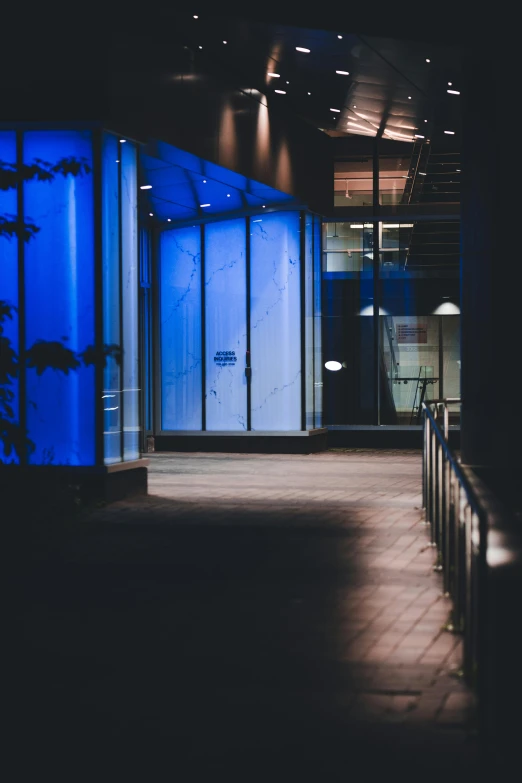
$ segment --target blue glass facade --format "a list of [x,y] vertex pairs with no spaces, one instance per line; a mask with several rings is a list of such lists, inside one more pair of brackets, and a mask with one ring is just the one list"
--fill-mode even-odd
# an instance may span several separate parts
[[198,226],[162,232],[160,239],[160,270],[161,376],[161,429],[166,430],[202,430],[202,340],[201,299],[201,230]]
[[[10,214],[16,229],[12,240],[0,237],[0,299],[18,306],[18,316],[4,324],[4,333],[20,360],[19,389],[14,382],[7,385],[12,397],[13,419],[28,436],[19,440],[20,461],[33,465],[92,466],[139,457],[138,352],[137,150],[129,141],[122,156],[119,149],[125,145],[111,135],[89,130],[29,130],[0,132],[0,158],[14,173],[13,183],[0,192],[0,214],[4,222]],[[103,356],[108,347],[110,355],[104,368]],[[13,461],[13,453],[0,457],[5,461]]]
[[230,431],[247,429],[247,379],[244,372],[247,343],[246,314],[246,224],[244,219],[212,223],[205,227],[205,335],[206,357],[206,430]]
[[[64,131],[57,132],[30,131],[23,134],[23,163],[29,166],[37,159],[52,162],[71,157],[85,160],[92,172],[76,176],[59,174],[50,182],[34,179],[24,184],[24,219],[35,223],[40,229],[34,238],[25,244],[24,261],[24,300],[26,349],[39,340],[62,342],[74,352],[80,352],[94,344],[94,208],[92,136],[90,132]],[[26,383],[28,436],[36,446],[28,460],[33,464],[57,464],[90,465],[95,463],[95,418],[94,367],[81,365],[69,374],[48,370],[39,375],[36,368],[27,368]]]
[[[315,217],[298,211],[277,211],[251,217],[210,222],[202,226],[192,226],[163,231],[159,240],[159,298],[161,431],[293,431],[312,428],[322,415],[314,407],[314,379],[321,374],[315,344],[315,306],[320,297],[320,262],[316,260]],[[307,232],[302,242],[301,225]]]

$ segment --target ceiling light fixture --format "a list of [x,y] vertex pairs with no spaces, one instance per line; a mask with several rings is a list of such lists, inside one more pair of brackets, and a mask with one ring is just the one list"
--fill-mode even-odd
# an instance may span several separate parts
[[198,15],[193,15],[194,20],[195,19],[198,19],[199,18]]
[[311,92],[306,93],[310,96],[311,94]]
[[426,176],[426,173],[424,172],[418,172],[418,174],[422,176]]
[[262,222],[262,219],[255,219],[251,222]]
[[362,229],[364,228],[363,224],[350,224],[350,229]]
[[225,40],[223,40],[223,44],[225,44],[226,46],[227,42],[226,40]]
[[426,118],[424,121],[426,124],[428,122]]
[[228,198],[229,197],[232,195],[228,193],[226,194]]
[[280,74],[272,72],[268,72],[268,76],[276,78],[280,78]]
[[336,70],[336,74],[343,75],[349,75],[349,72],[341,70]]
[[336,108],[330,108],[330,111],[338,113],[340,113],[341,110],[340,110]]
[[203,47],[200,45],[198,48],[201,50]]
[[262,205],[262,208],[266,208],[266,206],[264,205]]
[[206,184],[207,182],[206,178],[205,180],[204,178],[203,183]]
[[289,84],[291,82],[287,81],[286,80],[286,84]]
[[286,94],[286,91],[277,89],[275,89],[274,92],[280,94]]
[[452,82],[448,82],[448,86],[452,86]]
[[353,105],[353,108],[357,108],[357,106],[355,105]]
[[120,139],[120,141],[119,139],[120,143],[126,143],[126,139]]
[[153,213],[149,213],[149,216],[153,216]]
[[297,52],[298,51],[304,53],[310,53],[310,49],[302,47],[295,47]]
[[412,99],[411,96],[408,96],[408,99],[411,100]]
[[428,58],[426,58],[426,62],[429,63],[432,61]]
[[171,222],[171,219],[169,218],[168,217],[167,222]]
[[144,185],[139,187],[141,188],[139,189],[151,189],[152,187],[152,185]]
[[417,134],[414,134],[415,138],[417,138],[424,139],[425,137],[425,136]]
[[203,204],[198,205],[202,208],[206,207],[210,207],[211,205],[210,203],[207,203]]
[[391,224],[387,224],[383,223],[382,227],[386,229],[395,228],[411,228],[415,225],[413,224],[405,224],[401,223]]
[[341,39],[344,37],[341,35],[336,36],[339,38],[337,39]]
[[456,172],[461,172],[461,170],[459,169],[457,169]]
[[460,91],[458,91],[449,89],[448,88],[447,93],[454,95],[460,95]]
[[444,134],[451,135],[455,135],[455,132],[454,131],[450,131],[446,130],[445,129]]

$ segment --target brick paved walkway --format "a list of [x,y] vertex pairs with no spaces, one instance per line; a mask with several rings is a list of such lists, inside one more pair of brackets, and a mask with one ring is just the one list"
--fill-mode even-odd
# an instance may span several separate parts
[[42,753],[70,751],[71,763],[110,758],[121,775],[142,765],[141,780],[169,779],[188,783],[214,780],[296,782],[462,780],[477,777],[473,704],[469,693],[452,672],[460,664],[460,640],[443,629],[451,607],[433,570],[434,555],[420,509],[421,457],[418,451],[336,450],[314,455],[150,454],[149,497],[115,503],[90,514],[88,528],[35,568],[29,581],[24,630],[29,685],[22,700],[29,734]]

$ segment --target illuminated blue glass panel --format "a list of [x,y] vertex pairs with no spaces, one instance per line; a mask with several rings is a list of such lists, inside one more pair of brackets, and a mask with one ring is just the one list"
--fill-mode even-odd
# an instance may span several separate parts
[[[18,307],[18,242],[16,236],[10,239],[6,236],[0,236],[0,300],[6,302],[14,307]],[[16,134],[12,131],[0,131],[0,161],[6,164],[16,164]],[[0,215],[7,220],[16,219],[17,211],[17,196],[16,189],[0,190]],[[11,348],[18,354],[18,314],[13,309],[11,319],[7,318],[2,324],[3,332],[0,336],[9,341]],[[9,389],[14,396],[9,402],[15,416],[11,417],[0,407],[0,416],[4,416],[15,421],[19,420],[18,401],[18,383],[16,379],[11,379],[9,385]],[[15,452],[6,457],[0,444],[0,462],[18,462]]]
[[314,350],[315,356],[314,369],[315,427],[322,427],[323,409],[323,384],[322,329],[322,307],[321,292],[322,270],[322,241],[321,236],[322,226],[320,217],[314,217],[314,330]]
[[[120,324],[120,234],[119,211],[120,198],[119,191],[119,158],[120,148],[126,146],[109,134],[103,134],[102,149],[102,269],[103,301],[103,340],[105,345],[121,345]],[[109,357],[104,371],[103,394],[104,426],[104,460],[106,464],[122,461],[121,434],[121,368],[114,357]]]
[[137,214],[137,151],[134,145],[128,142],[121,145],[120,155],[121,165],[121,194],[122,260],[121,280],[122,290],[122,316],[124,356],[123,361],[123,397],[124,461],[139,459],[139,368],[138,345],[138,237]]
[[305,395],[306,429],[314,429],[314,424],[314,314],[313,265],[313,215],[305,214],[304,222],[305,234]]
[[201,251],[200,228],[197,226],[161,232],[160,243],[160,314],[161,344],[161,413],[163,430],[202,430],[201,283]]
[[[25,247],[25,283],[26,345],[30,348],[38,339],[61,342],[74,351],[82,351],[94,343],[94,243],[93,172],[82,176],[57,175],[53,181],[30,181],[24,185],[25,220],[33,222],[41,229]],[[48,369],[39,376],[34,368],[27,371],[27,411],[28,433],[36,448],[30,459],[31,464],[56,464],[89,465],[95,461],[95,435],[94,368],[82,366],[68,374]],[[92,168],[92,142],[90,132],[60,131],[31,131],[24,134],[24,163],[30,166],[36,158],[52,163],[68,157],[84,158]]]
[[152,432],[152,341],[151,318],[150,257],[150,232],[142,228],[140,232],[140,278],[141,300],[141,314],[143,327],[143,380],[144,384],[143,393],[144,427],[147,432]]
[[244,219],[210,223],[205,228],[205,320],[206,342],[206,430],[246,430],[247,424],[245,357],[247,345],[246,340],[246,223]]
[[252,218],[251,225],[251,359],[252,367],[251,418],[252,430],[301,430],[301,344],[299,258],[300,253],[299,228],[300,217],[298,212],[279,212]]

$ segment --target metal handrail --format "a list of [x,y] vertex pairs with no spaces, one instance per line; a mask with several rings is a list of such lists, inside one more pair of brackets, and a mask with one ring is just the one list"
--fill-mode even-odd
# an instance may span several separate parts
[[[479,638],[483,632],[483,619],[481,614],[484,603],[485,558],[487,537],[487,512],[479,499],[462,466],[448,446],[449,422],[448,405],[461,403],[460,398],[453,397],[423,403],[422,408],[424,418],[423,481],[423,505],[426,523],[431,526],[431,545],[437,548],[437,562],[434,568],[442,572],[444,592],[453,599],[452,621],[447,626],[448,630],[463,634],[463,653],[461,673],[470,685],[477,686],[480,654]],[[438,425],[442,412],[443,430]]]

